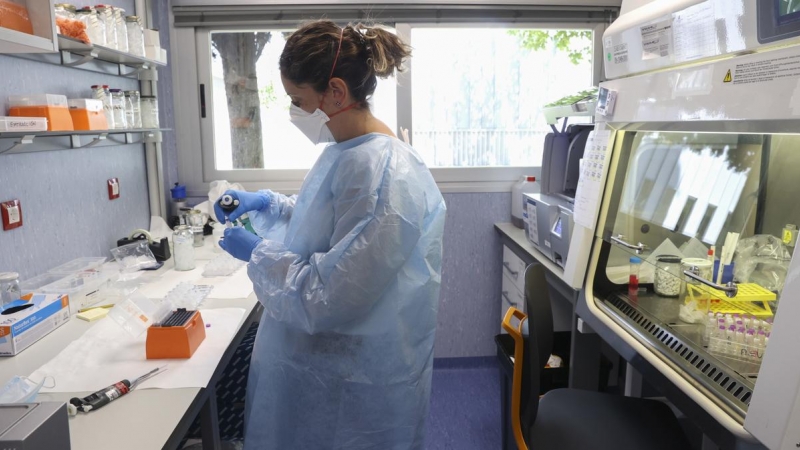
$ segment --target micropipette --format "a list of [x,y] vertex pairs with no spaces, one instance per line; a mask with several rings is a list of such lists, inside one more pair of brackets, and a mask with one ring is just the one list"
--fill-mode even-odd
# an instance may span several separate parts
[[133,380],[132,382],[126,379],[100,390],[84,398],[72,398],[69,403],[68,408],[73,415],[79,411],[87,413],[90,411],[98,409],[106,405],[112,401],[128,393],[144,381],[166,371],[166,365],[157,368]]

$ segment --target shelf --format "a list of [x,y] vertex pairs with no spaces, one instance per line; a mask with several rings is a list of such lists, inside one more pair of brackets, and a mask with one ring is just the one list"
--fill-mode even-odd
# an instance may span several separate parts
[[37,36],[6,28],[0,27],[0,54],[35,53],[51,53],[57,50],[52,40]]
[[145,67],[166,66],[166,64],[159,61],[149,59],[97,45],[90,45],[62,35],[58,35],[58,45],[60,50],[69,52],[84,56],[90,56],[94,59],[112,63],[136,67],[147,66]]
[[133,144],[141,144],[161,141],[161,132],[170,131],[170,129],[125,129],[127,130],[86,131],[21,132],[0,132],[0,155],[76,149],[94,147],[115,146]]
[[594,116],[597,103],[596,99],[586,102],[582,101],[571,105],[548,107],[542,109],[546,122],[551,125],[557,124],[559,118],[568,117]]

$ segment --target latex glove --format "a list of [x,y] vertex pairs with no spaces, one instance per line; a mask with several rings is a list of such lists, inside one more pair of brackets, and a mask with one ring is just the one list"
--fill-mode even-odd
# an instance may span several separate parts
[[223,236],[219,243],[220,247],[236,258],[245,262],[249,262],[253,251],[263,239],[241,227],[235,227],[226,229]]
[[[218,199],[214,203],[214,210],[218,223],[226,224],[226,216],[232,223],[241,216],[250,211],[263,211],[270,207],[270,200],[267,195],[259,192],[254,193],[243,191],[228,190]],[[233,197],[234,201],[238,200],[239,203],[235,210],[228,212],[224,211],[218,202],[226,195]]]

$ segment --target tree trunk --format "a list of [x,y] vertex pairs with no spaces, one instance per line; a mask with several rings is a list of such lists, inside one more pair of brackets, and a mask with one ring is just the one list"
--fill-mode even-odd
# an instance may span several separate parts
[[212,43],[223,63],[224,80],[230,121],[233,169],[264,169],[263,144],[256,64],[265,46],[270,40],[270,33],[246,33],[212,33]]

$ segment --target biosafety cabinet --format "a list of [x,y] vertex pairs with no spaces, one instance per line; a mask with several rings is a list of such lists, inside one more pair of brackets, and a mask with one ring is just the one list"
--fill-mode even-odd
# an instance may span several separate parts
[[[800,48],[795,37],[800,29],[800,6],[781,0],[769,1],[652,2],[621,17],[604,35],[611,64],[605,67],[610,80],[600,85],[616,94],[615,109],[597,117],[596,132],[607,129],[607,173],[599,189],[597,222],[584,292],[578,306],[578,315],[683,409],[720,448],[800,449],[800,259],[797,255],[797,228],[800,224]],[[693,54],[675,29],[692,19],[691,32],[707,40]]]

